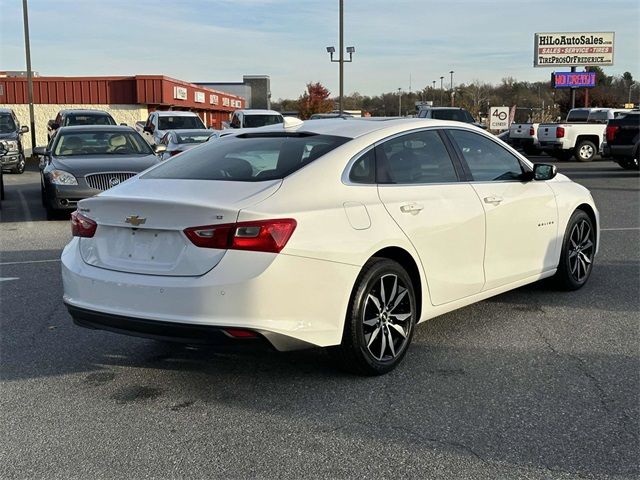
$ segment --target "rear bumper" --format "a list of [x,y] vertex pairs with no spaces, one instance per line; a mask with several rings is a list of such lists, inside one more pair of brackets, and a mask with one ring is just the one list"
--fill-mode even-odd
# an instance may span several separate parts
[[104,313],[80,308],[65,304],[76,325],[91,329],[102,330],[144,338],[193,344],[248,346],[270,346],[269,342],[260,334],[256,337],[233,337],[222,328],[203,325],[192,325],[158,321]]
[[539,148],[546,151],[552,151],[565,150],[564,143],[560,142],[552,141],[539,141]]
[[625,158],[629,159],[633,157],[634,145],[613,145],[605,144],[603,147],[603,151],[602,153],[604,157]]
[[349,298],[360,268],[352,265],[280,254],[272,254],[229,250],[214,268],[204,275],[195,277],[182,277],[125,273],[92,266],[85,263],[80,256],[78,239],[74,238],[62,253],[62,276],[64,291],[64,300],[68,307],[93,312],[97,315],[118,317],[121,331],[128,318],[149,322],[164,322],[172,325],[181,324],[175,328],[226,327],[244,328],[259,333],[278,350],[290,350],[313,346],[328,346],[340,343]]

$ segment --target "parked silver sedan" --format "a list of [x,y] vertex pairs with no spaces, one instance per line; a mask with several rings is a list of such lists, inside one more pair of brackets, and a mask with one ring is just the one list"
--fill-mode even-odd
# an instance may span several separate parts
[[209,140],[212,136],[217,137],[218,132],[211,129],[195,129],[191,130],[170,130],[164,135],[160,141],[160,144],[166,146],[166,151],[161,155],[161,160],[165,160],[171,157]]

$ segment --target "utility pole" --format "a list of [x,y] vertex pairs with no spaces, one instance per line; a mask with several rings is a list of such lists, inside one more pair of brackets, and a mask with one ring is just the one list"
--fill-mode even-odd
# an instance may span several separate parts
[[[575,88],[571,88],[571,108],[574,109],[575,107],[576,94],[576,90]],[[574,66],[571,67],[571,72],[576,72],[576,67]]]
[[32,152],[36,145],[35,122],[34,117],[33,94],[33,84],[30,51],[29,29],[28,20],[28,11],[27,0],[23,0],[23,17],[25,41],[26,60],[27,72],[28,94],[31,140]]
[[443,82],[444,76],[442,76],[440,77],[441,83],[440,100],[440,106],[443,106],[443,91],[444,93],[443,86]]
[[451,105],[453,108],[454,104],[454,99],[453,80],[453,76],[454,72],[453,70],[449,72],[451,76],[450,86],[451,90]]
[[399,112],[398,116],[402,117],[401,110],[401,87],[398,88],[399,104]]

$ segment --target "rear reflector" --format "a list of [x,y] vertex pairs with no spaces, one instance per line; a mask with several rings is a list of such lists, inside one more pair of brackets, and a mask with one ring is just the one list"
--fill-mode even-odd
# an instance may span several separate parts
[[241,329],[235,328],[227,328],[222,330],[233,338],[257,338],[258,334],[252,331],[248,330]]
[[77,211],[74,211],[71,215],[71,225],[72,235],[78,237],[82,237],[89,238],[93,237],[96,231],[97,227],[97,223],[93,220],[81,214]]
[[269,220],[255,221],[216,225],[193,227],[185,229],[184,232],[188,239],[195,245],[202,248],[208,248],[242,250],[278,253],[284,248],[294,231],[297,224],[294,219]]
[[536,135],[535,134],[535,132],[534,127],[530,127],[529,131],[529,135],[532,136]]
[[558,126],[556,129],[556,138],[563,138],[565,134],[565,130],[564,127]]

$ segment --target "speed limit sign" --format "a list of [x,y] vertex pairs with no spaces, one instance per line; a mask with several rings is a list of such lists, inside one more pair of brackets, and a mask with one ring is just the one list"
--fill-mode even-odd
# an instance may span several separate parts
[[505,130],[509,128],[509,107],[491,107],[490,112],[490,123],[489,128],[492,130]]

